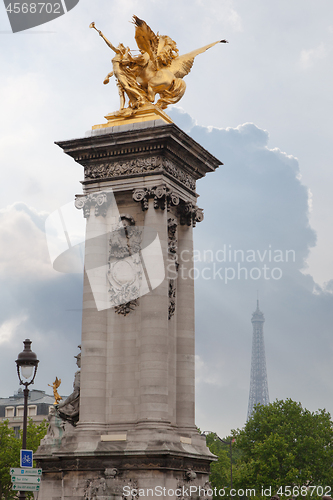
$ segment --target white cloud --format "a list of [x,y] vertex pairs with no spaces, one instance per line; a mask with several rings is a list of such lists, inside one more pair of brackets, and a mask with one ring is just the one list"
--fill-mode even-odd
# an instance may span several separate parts
[[17,203],[0,211],[0,276],[3,280],[6,277],[11,279],[16,278],[21,278],[48,279],[56,274],[52,267],[47,248],[44,230],[44,222],[46,215],[44,212],[39,213],[34,209],[22,203]]
[[196,0],[195,5],[202,9],[202,16],[201,20],[203,24],[210,24],[214,23],[218,23],[225,28],[226,26],[230,27],[234,31],[239,32],[243,30],[242,22],[241,18],[239,14],[235,9],[232,1],[228,0],[221,3],[220,0]]
[[[2,135],[0,144],[10,140],[14,140],[16,145],[18,139],[28,142],[36,137],[36,132],[31,126],[39,112],[43,111],[48,99],[48,85],[44,78],[43,73],[30,72],[26,73],[19,73],[15,76],[8,76],[1,80],[0,91],[3,97],[1,106],[3,115],[7,120],[2,122]],[[23,137],[17,134],[24,131]],[[6,131],[9,137],[3,136]]]
[[7,343],[11,341],[16,335],[16,332],[19,326],[27,320],[27,315],[18,315],[20,316],[14,318],[8,319],[1,324],[0,327],[0,344]]
[[212,386],[221,387],[223,384],[221,380],[218,372],[222,369],[223,361],[221,362],[218,370],[216,369],[217,367],[206,361],[204,361],[200,355],[195,355],[195,366],[196,384],[197,386],[202,385],[208,385]]
[[324,59],[328,56],[329,50],[326,44],[322,42],[318,47],[312,49],[306,50],[305,49],[301,51],[299,62],[301,69],[305,70],[309,69],[315,65],[316,61]]

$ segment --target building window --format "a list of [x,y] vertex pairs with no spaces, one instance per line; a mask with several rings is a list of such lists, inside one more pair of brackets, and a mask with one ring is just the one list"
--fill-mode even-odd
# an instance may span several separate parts
[[16,439],[20,438],[20,426],[14,426],[13,429],[15,434],[15,438],[18,438]]
[[14,407],[6,407],[5,410],[5,417],[8,418],[12,418],[14,417],[15,409]]
[[37,407],[36,405],[32,405],[28,407],[28,417],[36,416],[37,414]]
[[19,417],[23,417],[24,415],[24,407],[22,406],[17,406],[16,409],[16,416]]

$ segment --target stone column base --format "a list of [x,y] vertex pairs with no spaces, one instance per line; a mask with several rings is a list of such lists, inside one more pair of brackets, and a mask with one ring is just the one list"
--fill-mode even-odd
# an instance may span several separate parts
[[43,457],[38,460],[38,466],[43,468],[43,475],[38,500],[67,500],[71,499],[90,500],[130,500],[171,499],[178,500],[211,499],[209,480],[210,464],[213,457],[203,456],[190,456],[166,453],[150,454],[146,452],[141,454],[128,454],[124,455],[96,453],[90,456],[76,455],[64,457]]

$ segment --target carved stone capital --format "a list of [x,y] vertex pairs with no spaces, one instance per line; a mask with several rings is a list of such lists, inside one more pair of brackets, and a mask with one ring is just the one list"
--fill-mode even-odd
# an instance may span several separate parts
[[142,208],[143,211],[148,210],[148,206],[149,190],[146,188],[141,189],[139,188],[140,189],[135,189],[132,196],[134,201],[139,202],[141,202]]
[[196,223],[200,222],[204,219],[203,210],[192,203],[190,202],[186,202],[178,206],[178,212],[180,216],[180,224],[182,225],[186,225],[195,227]]
[[180,198],[177,194],[164,184],[160,184],[162,185],[155,186],[149,189],[147,188],[138,188],[133,191],[133,200],[137,202],[141,202],[143,211],[148,210],[148,198],[154,198],[154,208],[157,209],[159,208],[163,210],[166,208],[170,209],[170,206],[178,206],[180,202]]
[[95,216],[101,216],[105,217],[112,198],[111,193],[101,191],[101,192],[89,194],[85,196],[77,196],[75,200],[75,207],[78,209],[83,209],[84,217],[89,219],[91,207],[95,207]]

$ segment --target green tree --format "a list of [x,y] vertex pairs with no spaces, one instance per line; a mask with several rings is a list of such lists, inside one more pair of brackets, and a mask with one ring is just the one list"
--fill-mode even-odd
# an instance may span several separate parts
[[[0,500],[10,500],[16,497],[16,493],[12,491],[11,479],[9,471],[11,467],[20,467],[20,451],[22,444],[22,439],[16,439],[13,429],[9,428],[7,419],[6,421],[0,423]],[[39,445],[40,441],[45,435],[47,431],[47,423],[45,419],[39,424],[35,424],[32,419],[29,419],[27,429],[27,449],[30,449],[36,452]],[[29,493],[26,498],[33,497]]]
[[272,486],[272,493],[276,493],[278,488],[286,486],[318,485],[333,486],[333,428],[330,414],[323,409],[313,413],[303,408],[301,404],[288,399],[284,400],[278,400],[266,406],[258,405],[253,414],[243,429],[235,432],[236,446],[242,453],[235,472],[235,487],[240,488],[255,488],[258,492],[262,486],[267,487]]
[[48,423],[45,419],[41,422],[39,424],[35,424],[31,418],[29,418],[27,428],[27,449],[33,450],[33,452],[36,452],[41,440],[47,433]]
[[[231,458],[232,461],[233,478],[236,471],[236,466],[241,454],[241,450],[235,448],[235,440],[233,436],[228,436],[222,439],[215,433],[209,433],[206,438],[206,443],[212,453],[216,455],[218,458],[217,462],[212,462],[211,467],[210,482],[213,489],[216,488],[217,492],[222,489],[224,490],[224,499],[229,498],[229,492],[231,485]],[[230,455],[230,445],[230,441],[232,441],[232,458]],[[215,498],[219,498],[219,494],[213,497]]]
[[13,429],[8,428],[8,421],[0,422],[0,499],[8,499],[15,498],[11,490],[10,467],[20,467],[20,462],[19,454],[20,446],[20,440],[16,439]]
[[230,456],[228,452],[228,445],[224,445],[218,438],[216,434],[211,433],[206,436],[206,443],[209,449],[212,453],[218,457],[218,459],[216,462],[212,462],[211,466],[210,481],[212,488],[217,488],[218,490],[224,488],[230,484]]

